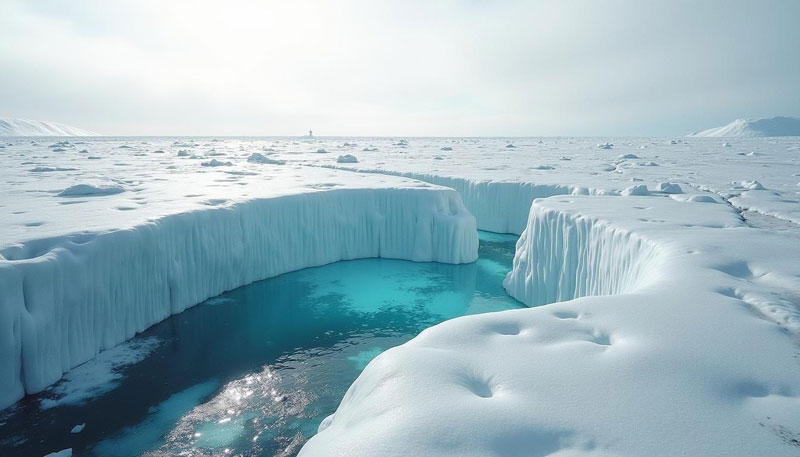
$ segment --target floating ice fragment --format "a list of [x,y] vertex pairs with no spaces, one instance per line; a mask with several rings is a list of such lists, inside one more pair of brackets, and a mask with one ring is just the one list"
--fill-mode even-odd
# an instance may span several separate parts
[[72,455],[72,448],[67,448],[69,449],[63,449],[63,450],[47,454],[43,457],[71,457]]
[[453,149],[453,148],[449,146],[445,146],[440,149],[443,151],[452,151]]
[[75,434],[80,433],[84,429],[86,424],[85,423],[81,423],[83,424],[76,425],[72,428],[70,432],[71,434]]
[[601,143],[596,146],[602,149],[611,149],[613,148],[613,144],[611,143],[605,142],[607,143]]
[[328,151],[324,148],[320,148],[315,152],[320,153],[328,153]]

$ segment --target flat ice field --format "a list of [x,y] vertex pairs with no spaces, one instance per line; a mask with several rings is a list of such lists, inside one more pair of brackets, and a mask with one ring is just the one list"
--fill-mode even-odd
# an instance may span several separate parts
[[800,446],[800,137],[780,138],[527,138],[523,139],[415,138],[59,138],[0,138],[0,407],[10,406],[25,395],[42,391],[75,367],[170,316],[225,291],[286,272],[347,259],[378,257],[465,264],[477,259],[478,229],[520,235],[512,270],[503,282],[507,292],[532,308],[457,318],[427,329],[416,338],[373,359],[299,454],[303,456],[631,456],[635,455],[706,456],[799,455]]

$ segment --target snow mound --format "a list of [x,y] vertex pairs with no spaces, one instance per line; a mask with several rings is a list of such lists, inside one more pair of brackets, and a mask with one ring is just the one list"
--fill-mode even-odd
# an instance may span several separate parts
[[346,154],[346,155],[339,156],[337,159],[337,163],[358,163],[358,160],[356,156],[350,154]]
[[32,120],[14,119],[0,119],[0,136],[98,136],[98,133],[93,132],[68,125],[59,123]]
[[78,184],[69,187],[60,192],[57,196],[66,197],[77,197],[100,196],[111,195],[121,193],[125,191],[123,187],[114,185],[98,186],[87,184]]
[[220,161],[216,159],[212,159],[212,160],[204,162],[201,162],[201,165],[205,167],[213,167],[228,166],[232,166],[232,162],[228,161]]
[[776,117],[746,120],[747,119],[737,119],[724,126],[695,132],[689,135],[691,137],[765,137],[788,136],[800,136],[800,119],[792,117],[776,116]]
[[765,188],[759,181],[753,180],[745,180],[738,183],[734,183],[734,188],[752,190],[765,190]]
[[635,185],[627,188],[621,191],[621,195],[626,196],[645,196],[649,194],[648,189],[646,185]]
[[657,190],[664,193],[671,194],[682,194],[683,192],[682,188],[678,184],[667,182],[663,182],[658,184]]

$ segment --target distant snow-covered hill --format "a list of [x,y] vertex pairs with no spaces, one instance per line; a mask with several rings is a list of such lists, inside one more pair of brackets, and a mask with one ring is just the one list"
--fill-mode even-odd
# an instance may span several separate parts
[[800,136],[800,119],[790,117],[779,116],[775,117],[751,120],[738,119],[724,126],[695,132],[687,136],[696,137],[763,137],[786,136]]
[[0,136],[97,136],[100,134],[68,125],[59,123],[32,120],[14,119],[0,119]]

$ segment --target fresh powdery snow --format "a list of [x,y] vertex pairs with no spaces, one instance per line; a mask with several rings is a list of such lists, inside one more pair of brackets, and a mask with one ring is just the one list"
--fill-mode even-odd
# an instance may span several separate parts
[[[102,360],[118,345],[157,322],[224,291],[285,272],[345,259],[380,257],[458,263],[476,260],[477,229],[520,234],[512,269],[503,283],[508,293],[532,308],[456,318],[427,329],[413,340],[375,356],[301,452],[301,456],[708,456],[797,455],[800,450],[800,224],[800,138],[682,138],[441,138],[256,138],[84,139],[51,144],[37,139],[0,139],[0,333],[0,406],[9,406],[25,394],[42,391],[62,377],[81,386],[91,372],[113,373]],[[51,388],[53,401],[82,401],[83,394],[71,398]],[[129,357],[147,357],[147,346]],[[92,385],[69,392],[97,392]],[[357,161],[339,160],[357,151]],[[65,435],[81,420],[64,425]],[[213,384],[196,401],[216,391]]]
[[60,123],[33,120],[15,119],[0,119],[0,137],[7,136],[33,136],[37,137],[42,136],[99,136],[97,133]]

